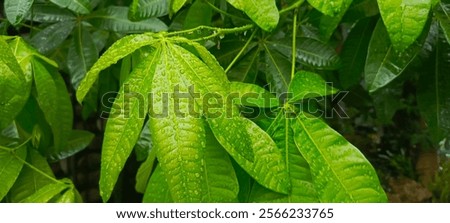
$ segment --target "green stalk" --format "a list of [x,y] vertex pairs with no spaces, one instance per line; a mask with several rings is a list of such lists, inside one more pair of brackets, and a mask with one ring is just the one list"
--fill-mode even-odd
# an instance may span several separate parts
[[257,29],[255,29],[248,40],[247,41],[245,45],[243,47],[238,54],[228,66],[225,70],[225,73],[229,73],[228,72],[237,61],[240,57],[245,51],[248,47],[250,43],[254,37],[257,31]]
[[292,46],[292,59],[291,76],[291,80],[293,79],[295,74],[296,60],[296,45],[297,27],[298,9],[297,7],[294,11],[293,25],[293,29]]

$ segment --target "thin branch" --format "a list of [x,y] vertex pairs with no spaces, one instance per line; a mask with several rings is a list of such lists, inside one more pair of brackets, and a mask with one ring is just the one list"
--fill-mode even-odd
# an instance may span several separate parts
[[231,18],[232,18],[246,22],[251,22],[250,20],[239,17],[240,16],[233,15],[225,11],[220,9],[221,8],[218,8],[213,4],[208,1],[209,0],[205,0],[203,1],[214,10],[220,13],[221,14],[222,14]]
[[246,43],[237,55],[228,66],[225,70],[225,73],[229,73],[228,72],[237,61],[244,52],[248,47],[250,43],[254,37],[257,31],[257,29],[255,29],[248,40],[247,41]]
[[297,27],[298,9],[295,9],[294,12],[293,25],[293,29],[292,46],[292,59],[291,76],[291,80],[294,78],[296,65],[296,45]]

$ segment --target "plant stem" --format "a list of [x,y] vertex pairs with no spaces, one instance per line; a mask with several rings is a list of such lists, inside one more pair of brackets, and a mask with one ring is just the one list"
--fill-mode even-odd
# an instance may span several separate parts
[[248,40],[247,41],[243,47],[237,55],[228,66],[225,70],[225,73],[229,73],[228,72],[237,61],[244,52],[248,47],[250,43],[254,37],[257,31],[257,29],[255,29]]
[[297,7],[294,11],[293,25],[292,50],[292,59],[291,76],[291,80],[294,78],[296,65],[296,45],[297,27],[298,10]]
[[279,14],[283,14],[290,11],[298,8],[304,1],[305,0],[300,0],[291,5],[286,8],[283,9],[279,11]]
[[220,13],[221,14],[225,15],[231,18],[237,19],[245,22],[251,22],[251,21],[240,17],[235,15],[233,15],[216,7],[215,5],[211,3],[207,0],[204,0],[205,3],[209,5],[212,9]]
[[242,32],[253,28],[255,26],[252,24],[248,24],[240,27],[230,28],[219,28],[207,26],[198,26],[198,27],[186,30],[176,31],[165,34],[165,36],[171,36],[185,34],[189,34],[202,30],[210,30],[214,32],[215,33],[207,37],[212,38],[221,35],[233,33]]

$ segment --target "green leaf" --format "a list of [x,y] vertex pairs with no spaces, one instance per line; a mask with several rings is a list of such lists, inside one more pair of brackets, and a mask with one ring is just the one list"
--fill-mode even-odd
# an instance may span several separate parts
[[278,97],[284,94],[288,91],[289,84],[291,81],[291,62],[287,60],[284,56],[277,52],[278,51],[271,50],[264,44],[265,50],[265,57],[264,59],[266,64],[265,71],[266,75],[266,79],[270,86],[271,92],[276,92]]
[[450,2],[447,0],[441,0],[443,1],[439,1],[434,11],[436,19],[438,20],[441,27],[443,31],[447,41],[448,42],[450,43]]
[[329,15],[325,14],[320,16],[319,21],[319,30],[320,36],[322,41],[327,42],[328,42],[330,38],[333,34],[334,32],[341,22],[342,19],[346,13],[347,9],[348,9],[352,2],[352,0],[344,0],[341,10],[337,14],[333,15]]
[[346,10],[350,4],[351,4],[352,0],[308,0],[308,4],[309,3],[315,8],[319,11],[326,15],[333,16]]
[[[188,87],[192,85],[188,79],[183,75],[186,65],[181,63],[180,59],[175,57],[175,50],[165,44],[161,46],[162,50],[162,54],[155,56],[162,59],[157,68],[151,85],[152,99],[153,103],[150,109],[150,129],[152,133],[153,149],[155,149],[161,169],[164,174],[171,196],[175,202],[201,202],[203,193],[202,189],[202,185],[204,181],[203,170],[203,157],[206,144],[204,127],[202,121],[199,116],[192,113],[198,111],[198,107],[192,95],[188,94],[181,97],[176,93],[177,95],[167,99],[167,93],[176,91],[177,88],[181,92],[189,92]],[[200,71],[201,67],[195,67]],[[174,102],[168,103],[168,99]]]
[[312,181],[309,165],[300,153],[294,141],[294,132],[291,126],[291,119],[287,118],[288,114],[281,110],[267,131],[267,132],[274,140],[282,153],[288,169],[290,182],[292,186],[292,189],[288,195],[279,194],[264,188],[257,184],[254,185],[251,195],[251,200],[254,202],[281,202],[285,203],[287,202],[291,203],[296,202],[319,202],[318,197]]
[[286,179],[287,172],[284,163],[280,161],[281,155],[277,149],[275,144],[267,134],[254,123],[244,118],[240,117],[237,107],[230,103],[229,90],[229,83],[223,70],[211,54],[203,47],[193,44],[200,53],[201,58],[205,63],[201,61],[185,49],[175,45],[173,52],[179,62],[182,66],[178,67],[178,71],[188,77],[199,91],[200,95],[215,94],[227,99],[227,108],[219,108],[216,113],[211,113],[203,111],[212,130],[215,136],[220,143],[235,160],[253,177],[260,183],[266,187],[285,194],[289,190],[290,186]]
[[28,15],[26,19],[29,20],[42,23],[54,23],[66,21],[75,21],[76,17],[69,10],[63,9],[55,5],[51,4],[34,4],[32,7],[32,13],[28,14]]
[[70,35],[75,25],[75,21],[62,21],[64,22],[59,22],[48,26],[44,29],[40,31],[30,39],[30,44],[36,48],[39,52],[43,54],[47,54],[62,44],[66,38]]
[[48,184],[44,186],[35,192],[35,193],[21,201],[19,202],[24,203],[44,203],[48,202],[53,198],[58,195],[70,186],[65,182],[67,181],[62,181],[58,183]]
[[448,74],[450,67],[450,46],[445,37],[443,31],[439,28],[435,48],[429,64],[433,64],[422,71],[418,83],[417,101],[421,112],[425,118],[427,126],[431,134],[434,143],[437,145],[441,140],[450,135],[450,97],[448,91],[450,88],[450,78]]
[[188,0],[170,0],[170,14],[171,16],[175,14],[184,6],[187,1]]
[[65,191],[61,196],[54,200],[57,203],[82,203],[83,201],[81,196],[74,186],[72,186],[72,187]]
[[[194,28],[201,25],[211,26],[211,21],[213,14],[211,7],[206,3],[203,1],[195,1],[190,7],[187,13],[183,26],[184,29],[189,29]],[[201,35],[199,32],[197,37]]]
[[318,74],[306,71],[301,71],[296,73],[289,87],[289,93],[292,93],[292,97],[289,100],[289,102],[293,102],[309,98],[320,97],[329,95],[334,94],[338,92],[338,90],[327,84],[323,78]]
[[[315,68],[324,69],[335,69],[339,66],[340,62],[339,57],[334,49],[327,45],[317,40],[309,38],[299,37],[301,38],[297,38],[296,53],[296,57],[300,63],[311,66]],[[288,40],[284,40],[282,41],[272,42],[271,47],[287,57],[290,58],[292,57],[292,41]]]
[[25,17],[33,4],[34,0],[5,0],[4,3],[4,11],[8,20],[11,24],[15,26],[19,24]]
[[242,57],[232,68],[227,74],[230,80],[232,81],[236,81],[250,83],[255,83],[258,75],[258,70],[260,66],[259,60],[260,56],[260,51],[257,47],[253,47],[253,49]]
[[13,53],[7,43],[0,39],[0,89],[2,89],[2,93],[0,95],[0,129],[2,129],[11,123],[12,121],[20,111],[25,104],[29,96],[30,89],[31,83],[25,75],[20,66]]
[[72,11],[76,13],[83,14],[88,14],[91,12],[89,0],[49,0],[53,3],[57,5],[62,8],[67,8]]
[[48,150],[52,151],[49,158],[53,161],[61,160],[70,157],[86,148],[91,142],[93,139],[95,135],[92,133],[87,131],[79,130],[70,130],[72,131],[67,131],[69,132],[67,142],[63,148],[56,149],[55,147],[52,147]]
[[136,50],[146,45],[149,45],[155,42],[155,40],[151,34],[141,34],[137,35],[130,35],[123,38],[115,42],[97,61],[92,67],[81,82],[77,90],[77,100],[81,103],[93,84],[97,81],[100,71],[104,70],[121,59],[132,53]]
[[374,169],[358,149],[348,142],[340,135],[321,120],[313,116],[300,112],[296,119],[292,120],[292,127],[294,131],[294,140],[302,155],[310,165],[314,185],[321,202],[386,202],[387,198],[379,182],[378,178]]
[[86,27],[79,23],[75,29],[74,35],[72,40],[69,46],[67,65],[71,79],[72,86],[76,89],[79,85],[81,81],[89,70],[98,59],[98,50],[94,41],[87,27]]
[[2,179],[2,183],[0,185],[0,200],[2,200],[14,184],[20,173],[23,166],[23,162],[26,158],[27,153],[26,146],[22,146],[19,148],[13,151],[15,152],[0,149],[0,179]]
[[128,13],[128,17],[133,21],[137,21],[153,17],[159,17],[167,15],[169,11],[169,4],[168,0],[133,0]]
[[24,73],[26,81],[27,80],[31,85],[32,81],[32,65],[31,61],[38,58],[47,64],[52,66],[53,67],[58,68],[58,64],[54,61],[46,57],[41,54],[35,49],[28,44],[24,39],[20,37],[15,37],[10,43],[9,41],[9,45],[15,56]]
[[382,22],[379,20],[373,32],[369,45],[368,53],[365,66],[365,80],[367,88],[370,92],[373,92],[389,83],[403,72],[404,70],[412,61],[417,55],[421,47],[419,44],[415,44],[410,47],[401,53],[396,51],[390,41],[386,30]]
[[174,201],[171,196],[167,182],[163,172],[160,166],[158,165],[151,177],[144,194],[143,201],[145,203],[173,203]]
[[153,142],[152,144],[151,137],[151,133],[149,127],[149,122],[147,121],[144,125],[140,134],[140,136],[134,148],[136,153],[137,159],[139,161],[145,160],[147,157],[152,148]]
[[140,166],[136,175],[136,181],[135,188],[137,192],[141,193],[145,193],[150,176],[152,173],[153,168],[156,160],[156,157],[155,150],[152,150],[149,154],[146,160]]
[[394,0],[377,0],[380,10],[381,15],[394,48],[399,51],[403,51],[413,44],[420,35],[426,24],[431,6],[431,0],[412,1]]
[[228,0],[226,1],[236,8],[243,11],[261,28],[266,31],[270,31],[274,29],[278,25],[279,17],[279,13],[276,4],[276,0]]
[[364,72],[365,60],[367,53],[371,34],[375,25],[375,21],[371,18],[367,18],[359,21],[356,25],[351,31],[344,44],[341,56],[342,61],[342,65],[339,70],[339,74],[340,82],[343,88],[347,89],[351,87],[360,83],[363,72]]
[[401,84],[392,83],[382,88],[377,91],[372,93],[371,97],[373,98],[373,102],[375,109],[377,121],[383,124],[392,124],[392,119],[397,111],[398,110],[406,107],[402,100],[403,94],[403,85]]
[[154,74],[159,53],[153,51],[137,66],[121,88],[118,95],[115,100],[106,126],[102,150],[100,185],[100,191],[103,201],[108,201],[116,183],[118,177],[139,136],[140,130],[144,124],[145,116],[147,112],[147,100],[145,98],[150,91],[150,84]]
[[204,170],[203,174],[205,177],[206,182],[203,186],[203,197],[202,202],[232,202],[236,200],[239,192],[239,186],[235,172],[231,161],[227,153],[214,136],[210,129],[206,127],[206,143],[204,159]]
[[374,16],[379,14],[378,4],[377,1],[369,0],[353,0],[352,3],[348,9],[346,13],[342,19],[343,22],[352,22],[352,23],[365,18]]
[[[53,147],[46,152],[49,157],[55,158],[61,155],[59,153],[64,153],[64,149],[66,145],[72,128],[73,120],[73,116],[72,105],[64,81],[60,75],[56,70],[48,71],[47,68],[38,61],[32,61],[33,67],[34,80],[36,88],[37,96],[36,98],[40,107],[44,112],[45,117],[52,130],[54,142]],[[64,116],[64,120],[60,118]]]
[[231,82],[230,91],[231,94],[238,94],[240,98],[234,102],[240,105],[267,108],[277,107],[281,104],[277,97],[272,94],[263,88],[257,85],[238,82]]
[[122,33],[140,33],[148,31],[154,32],[165,31],[168,29],[167,25],[163,22],[157,18],[152,18],[136,22],[128,20],[128,7],[112,6],[105,8],[97,11],[90,16],[89,17],[89,21],[96,27],[107,30]]
[[[10,191],[9,194],[10,201],[15,203],[19,202],[35,193],[40,189],[46,185],[54,183],[55,182],[51,180],[35,170],[30,168],[29,166],[24,166],[21,171],[16,181]],[[28,154],[25,160],[34,167],[49,176],[54,177],[53,173],[47,161],[44,157],[40,155],[36,149],[32,148],[28,148]]]

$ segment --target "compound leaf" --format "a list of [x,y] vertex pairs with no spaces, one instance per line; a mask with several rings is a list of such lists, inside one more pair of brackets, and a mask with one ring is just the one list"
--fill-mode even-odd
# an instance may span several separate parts
[[133,0],[128,13],[128,18],[129,16],[130,20],[135,21],[141,20],[153,17],[160,17],[168,14],[169,8],[169,4],[168,0]]
[[319,11],[326,15],[333,16],[346,10],[350,4],[351,4],[352,0],[307,0],[311,5]]

